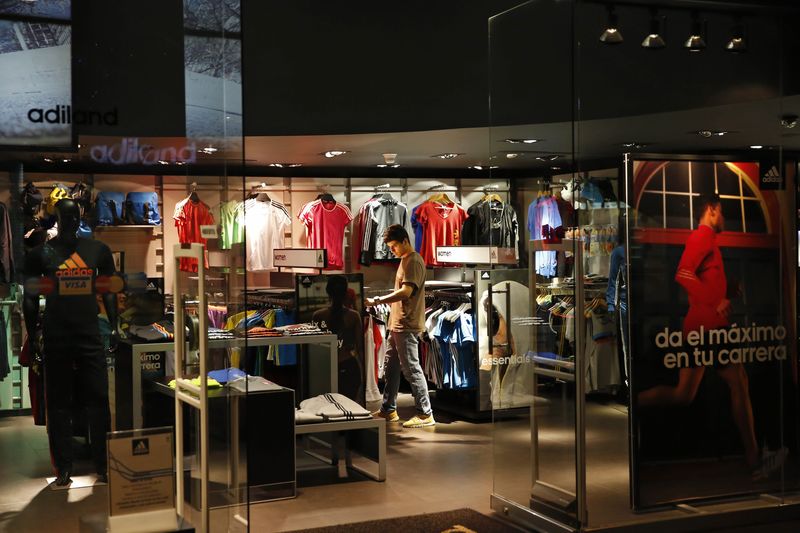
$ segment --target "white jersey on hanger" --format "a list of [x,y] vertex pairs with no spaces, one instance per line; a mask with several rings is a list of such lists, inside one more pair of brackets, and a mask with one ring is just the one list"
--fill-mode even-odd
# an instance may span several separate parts
[[284,236],[286,228],[292,223],[285,210],[277,206],[272,202],[265,202],[252,199],[245,202],[243,211],[246,236],[247,271],[256,271],[273,270],[273,249],[284,247]]

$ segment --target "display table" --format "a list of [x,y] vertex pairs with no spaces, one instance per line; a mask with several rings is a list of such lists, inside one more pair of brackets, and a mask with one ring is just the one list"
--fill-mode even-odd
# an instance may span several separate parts
[[[209,506],[213,508],[243,503],[249,497],[250,503],[294,497],[296,493],[295,469],[294,390],[277,386],[274,390],[251,390],[246,393],[230,387],[208,389],[210,461]],[[168,386],[171,377],[145,382],[143,391],[148,395],[147,426],[175,426],[174,389]],[[185,415],[184,441],[188,446],[196,441],[197,424],[196,413],[184,405]],[[187,492],[190,502],[198,493],[197,480],[192,478],[188,469],[185,473]],[[191,447],[186,452],[187,456],[194,455]]]
[[[347,469],[352,469],[377,481],[384,481],[386,477],[386,421],[380,417],[371,419],[316,423],[295,424],[295,435],[312,437],[315,442],[321,444],[329,450],[330,456],[326,457],[312,450],[311,446],[307,445],[303,450],[306,454],[337,467],[339,477],[347,477]],[[353,452],[357,452],[359,456],[367,460],[371,465],[373,469],[368,469],[354,462]],[[326,439],[325,434],[331,436]]]
[[[135,343],[128,341],[122,341],[116,355],[115,368],[115,430],[138,429],[143,427],[142,418],[142,366],[149,362],[142,362],[142,354],[161,352],[165,353],[174,350],[174,342],[148,343]],[[290,345],[313,345],[327,346],[328,350],[323,354],[309,349],[309,356],[316,356],[324,361],[309,362],[308,385],[308,397],[331,392],[338,392],[338,338],[333,334],[272,337],[224,339],[208,340],[209,349],[242,348]]]

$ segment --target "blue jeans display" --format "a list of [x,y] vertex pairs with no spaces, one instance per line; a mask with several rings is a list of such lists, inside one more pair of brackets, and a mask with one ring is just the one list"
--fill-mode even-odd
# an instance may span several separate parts
[[420,364],[419,355],[419,334],[414,332],[400,332],[390,331],[388,335],[388,347],[384,366],[385,380],[385,387],[382,408],[384,412],[396,411],[396,401],[400,383],[400,374],[401,370],[411,387],[416,409],[420,413],[426,416],[432,412],[427,386],[427,382]]

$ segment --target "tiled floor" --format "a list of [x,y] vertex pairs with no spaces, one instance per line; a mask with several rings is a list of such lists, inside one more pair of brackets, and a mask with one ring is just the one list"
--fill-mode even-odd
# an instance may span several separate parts
[[[526,416],[495,423],[474,423],[454,420],[439,411],[436,427],[409,430],[392,423],[388,431],[388,468],[386,482],[365,480],[300,487],[297,498],[252,505],[250,511],[251,531],[285,531],[469,507],[490,515],[490,496],[493,492],[524,504],[529,497],[531,473],[529,424]],[[80,516],[106,512],[107,491],[105,486],[54,492],[46,486],[45,477],[51,474],[45,428],[33,426],[30,417],[0,418],[0,532],[78,532]],[[675,517],[676,511],[634,515],[628,507],[627,417],[623,406],[590,402],[587,406],[587,451],[590,524],[599,525]],[[554,424],[543,429],[540,440],[540,477],[568,487],[574,477],[574,460],[571,428]],[[241,530],[234,525],[233,511],[215,514],[214,523],[223,523],[214,531]],[[401,398],[400,414],[407,417],[414,413],[409,396]]]

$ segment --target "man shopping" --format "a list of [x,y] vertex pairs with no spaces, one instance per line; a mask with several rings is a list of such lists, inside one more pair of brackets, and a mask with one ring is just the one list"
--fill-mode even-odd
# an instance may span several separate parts
[[392,225],[386,229],[383,239],[393,254],[401,260],[398,268],[393,292],[385,296],[366,299],[366,306],[374,306],[382,303],[391,304],[390,316],[388,326],[388,347],[384,369],[386,381],[382,405],[378,415],[390,422],[396,422],[400,420],[396,410],[396,401],[399,388],[401,371],[411,386],[417,412],[415,416],[403,423],[403,427],[410,428],[425,427],[435,425],[426,380],[419,359],[419,335],[424,329],[425,310],[424,299],[425,265],[422,258],[411,245],[407,231],[401,225]]

